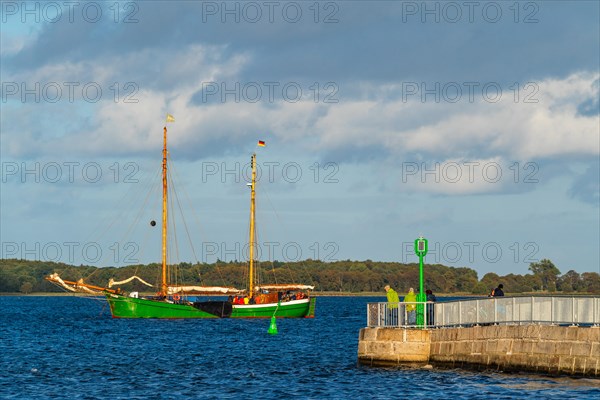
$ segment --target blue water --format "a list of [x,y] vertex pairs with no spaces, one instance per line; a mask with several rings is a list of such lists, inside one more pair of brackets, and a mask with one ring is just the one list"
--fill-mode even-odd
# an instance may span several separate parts
[[322,297],[317,299],[316,319],[277,320],[279,335],[268,336],[269,320],[112,320],[104,301],[73,297],[0,297],[0,334],[1,340],[0,399],[232,399],[282,399],[287,398],[314,399],[328,398],[341,399],[358,398],[363,399],[418,398],[471,399],[484,398],[501,399],[546,398],[567,399],[600,399],[600,380],[564,378],[496,373],[481,373],[459,370],[413,370],[357,366],[358,331],[365,325],[366,304],[383,298],[347,297]]

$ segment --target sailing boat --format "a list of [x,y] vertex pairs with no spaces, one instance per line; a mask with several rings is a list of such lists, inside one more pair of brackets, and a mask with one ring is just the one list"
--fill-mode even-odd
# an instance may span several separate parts
[[[233,306],[231,317],[236,318],[252,317],[265,318],[274,316],[283,317],[314,317],[316,299],[303,291],[313,290],[314,286],[295,284],[271,284],[267,285],[257,284],[258,276],[254,258],[255,242],[256,165],[256,153],[253,153],[251,159],[252,178],[249,185],[251,193],[249,243],[249,280],[247,294],[248,304],[243,300]],[[259,146],[265,143],[259,140]]]
[[[119,289],[111,289],[113,285],[124,284],[136,279],[147,285],[152,286],[136,276],[120,282],[110,281],[108,287],[102,287],[85,283],[82,279],[78,281],[63,280],[56,272],[45,279],[69,291],[89,294],[104,295],[110,307],[113,318],[152,318],[171,319],[194,318],[257,318],[284,317],[314,317],[315,303],[316,299],[309,295],[314,286],[293,284],[287,285],[256,285],[256,276],[254,255],[255,213],[256,155],[252,155],[252,169],[251,196],[249,282],[247,290],[241,290],[231,287],[207,286],[188,286],[171,284],[167,270],[168,182],[167,165],[167,128],[164,126],[163,143],[162,176],[162,256],[160,289],[156,296],[140,297],[138,292],[125,293]],[[187,295],[229,295],[232,300],[222,301],[189,301]],[[241,304],[234,304],[232,294],[237,299],[242,299]]]

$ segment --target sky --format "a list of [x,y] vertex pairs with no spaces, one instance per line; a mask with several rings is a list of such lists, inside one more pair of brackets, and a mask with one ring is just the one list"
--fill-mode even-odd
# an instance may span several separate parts
[[178,190],[170,195],[174,225],[169,231],[179,244],[169,250],[170,261],[209,262],[246,259],[249,207],[248,170],[251,153],[256,152],[260,176],[257,193],[258,246],[260,260],[297,261],[307,259],[417,262],[412,242],[422,234],[430,243],[425,262],[475,269],[480,274],[527,274],[530,263],[549,258],[561,271],[600,272],[600,4],[595,1],[320,1],[271,2],[211,1],[35,2],[1,1],[0,75],[1,189],[0,228],[1,258],[21,258],[101,266],[160,262],[160,171],[163,127],[168,112],[176,121],[168,124],[170,172]]

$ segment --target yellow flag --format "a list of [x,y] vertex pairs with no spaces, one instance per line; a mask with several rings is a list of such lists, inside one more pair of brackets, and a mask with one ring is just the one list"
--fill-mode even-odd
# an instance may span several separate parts
[[167,114],[166,118],[166,122],[175,122],[175,118],[170,114]]

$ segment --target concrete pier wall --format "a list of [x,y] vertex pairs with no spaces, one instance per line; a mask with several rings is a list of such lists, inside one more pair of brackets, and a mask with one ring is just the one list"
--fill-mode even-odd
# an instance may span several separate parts
[[456,367],[510,371],[525,371],[549,374],[565,374],[579,376],[600,376],[600,328],[541,325],[495,325],[425,330],[394,328],[365,328],[360,331],[358,357],[360,363],[368,365],[424,365],[429,364],[440,367]]
[[360,330],[358,356],[359,354],[359,362],[370,365],[392,365],[427,364],[430,356],[431,341],[430,339],[431,331],[427,330],[406,329],[394,328],[365,328]]

